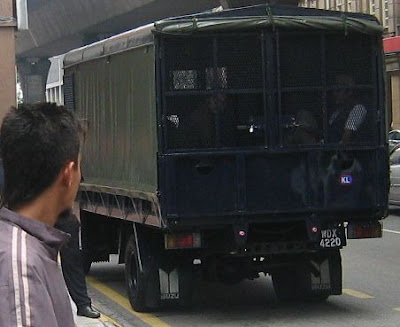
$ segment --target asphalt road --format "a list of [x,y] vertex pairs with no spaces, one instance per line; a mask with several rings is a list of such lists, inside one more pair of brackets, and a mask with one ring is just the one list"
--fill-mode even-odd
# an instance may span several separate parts
[[349,240],[347,246],[342,250],[344,295],[332,296],[325,303],[283,304],[277,301],[269,277],[263,277],[253,281],[246,281],[234,286],[226,286],[218,284],[202,283],[199,288],[199,304],[190,310],[156,312],[151,314],[138,314],[131,310],[126,296],[123,265],[112,263],[95,263],[88,278],[90,293],[95,305],[118,324],[125,327],[138,326],[169,327],[286,327],[290,326],[303,327],[400,327],[400,253],[400,209],[394,209],[384,223],[384,234],[383,239]]

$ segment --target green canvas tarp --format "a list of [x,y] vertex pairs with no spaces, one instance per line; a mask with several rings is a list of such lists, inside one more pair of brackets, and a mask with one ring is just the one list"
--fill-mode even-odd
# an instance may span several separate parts
[[384,28],[376,22],[360,18],[356,18],[344,16],[340,17],[308,16],[310,17],[302,16],[297,17],[293,16],[278,16],[269,15],[265,16],[252,17],[204,18],[197,18],[197,17],[166,20],[159,21],[155,23],[155,31],[159,33],[170,34],[188,34],[196,32],[224,31],[247,30],[266,28],[274,29],[276,28],[299,31],[302,30],[323,30],[342,31],[346,33],[353,31],[366,34],[382,34]]

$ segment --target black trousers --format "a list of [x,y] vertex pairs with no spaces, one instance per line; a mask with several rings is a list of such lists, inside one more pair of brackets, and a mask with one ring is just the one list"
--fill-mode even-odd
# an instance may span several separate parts
[[84,306],[91,305],[91,300],[87,293],[87,289],[81,254],[79,247],[79,230],[80,224],[75,215],[70,212],[59,219],[55,227],[60,230],[71,235],[69,242],[63,245],[60,252],[62,271],[67,288],[72,299],[78,308]]

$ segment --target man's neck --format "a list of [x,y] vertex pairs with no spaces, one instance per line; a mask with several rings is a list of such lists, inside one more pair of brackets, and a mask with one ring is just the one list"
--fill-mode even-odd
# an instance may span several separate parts
[[19,214],[23,216],[46,224],[53,227],[57,220],[61,209],[53,205],[54,201],[51,201],[50,198],[51,195],[45,193],[40,196],[34,200],[26,204],[16,208],[12,208],[12,210]]

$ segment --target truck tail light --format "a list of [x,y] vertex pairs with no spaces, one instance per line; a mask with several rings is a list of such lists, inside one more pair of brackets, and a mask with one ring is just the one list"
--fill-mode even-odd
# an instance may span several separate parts
[[166,234],[165,237],[165,248],[168,249],[173,249],[194,248],[200,248],[201,246],[201,240],[200,233],[178,233],[176,234]]
[[362,222],[350,223],[347,227],[347,238],[349,239],[372,238],[378,238],[382,237],[382,225],[381,223],[376,221],[377,222]]

